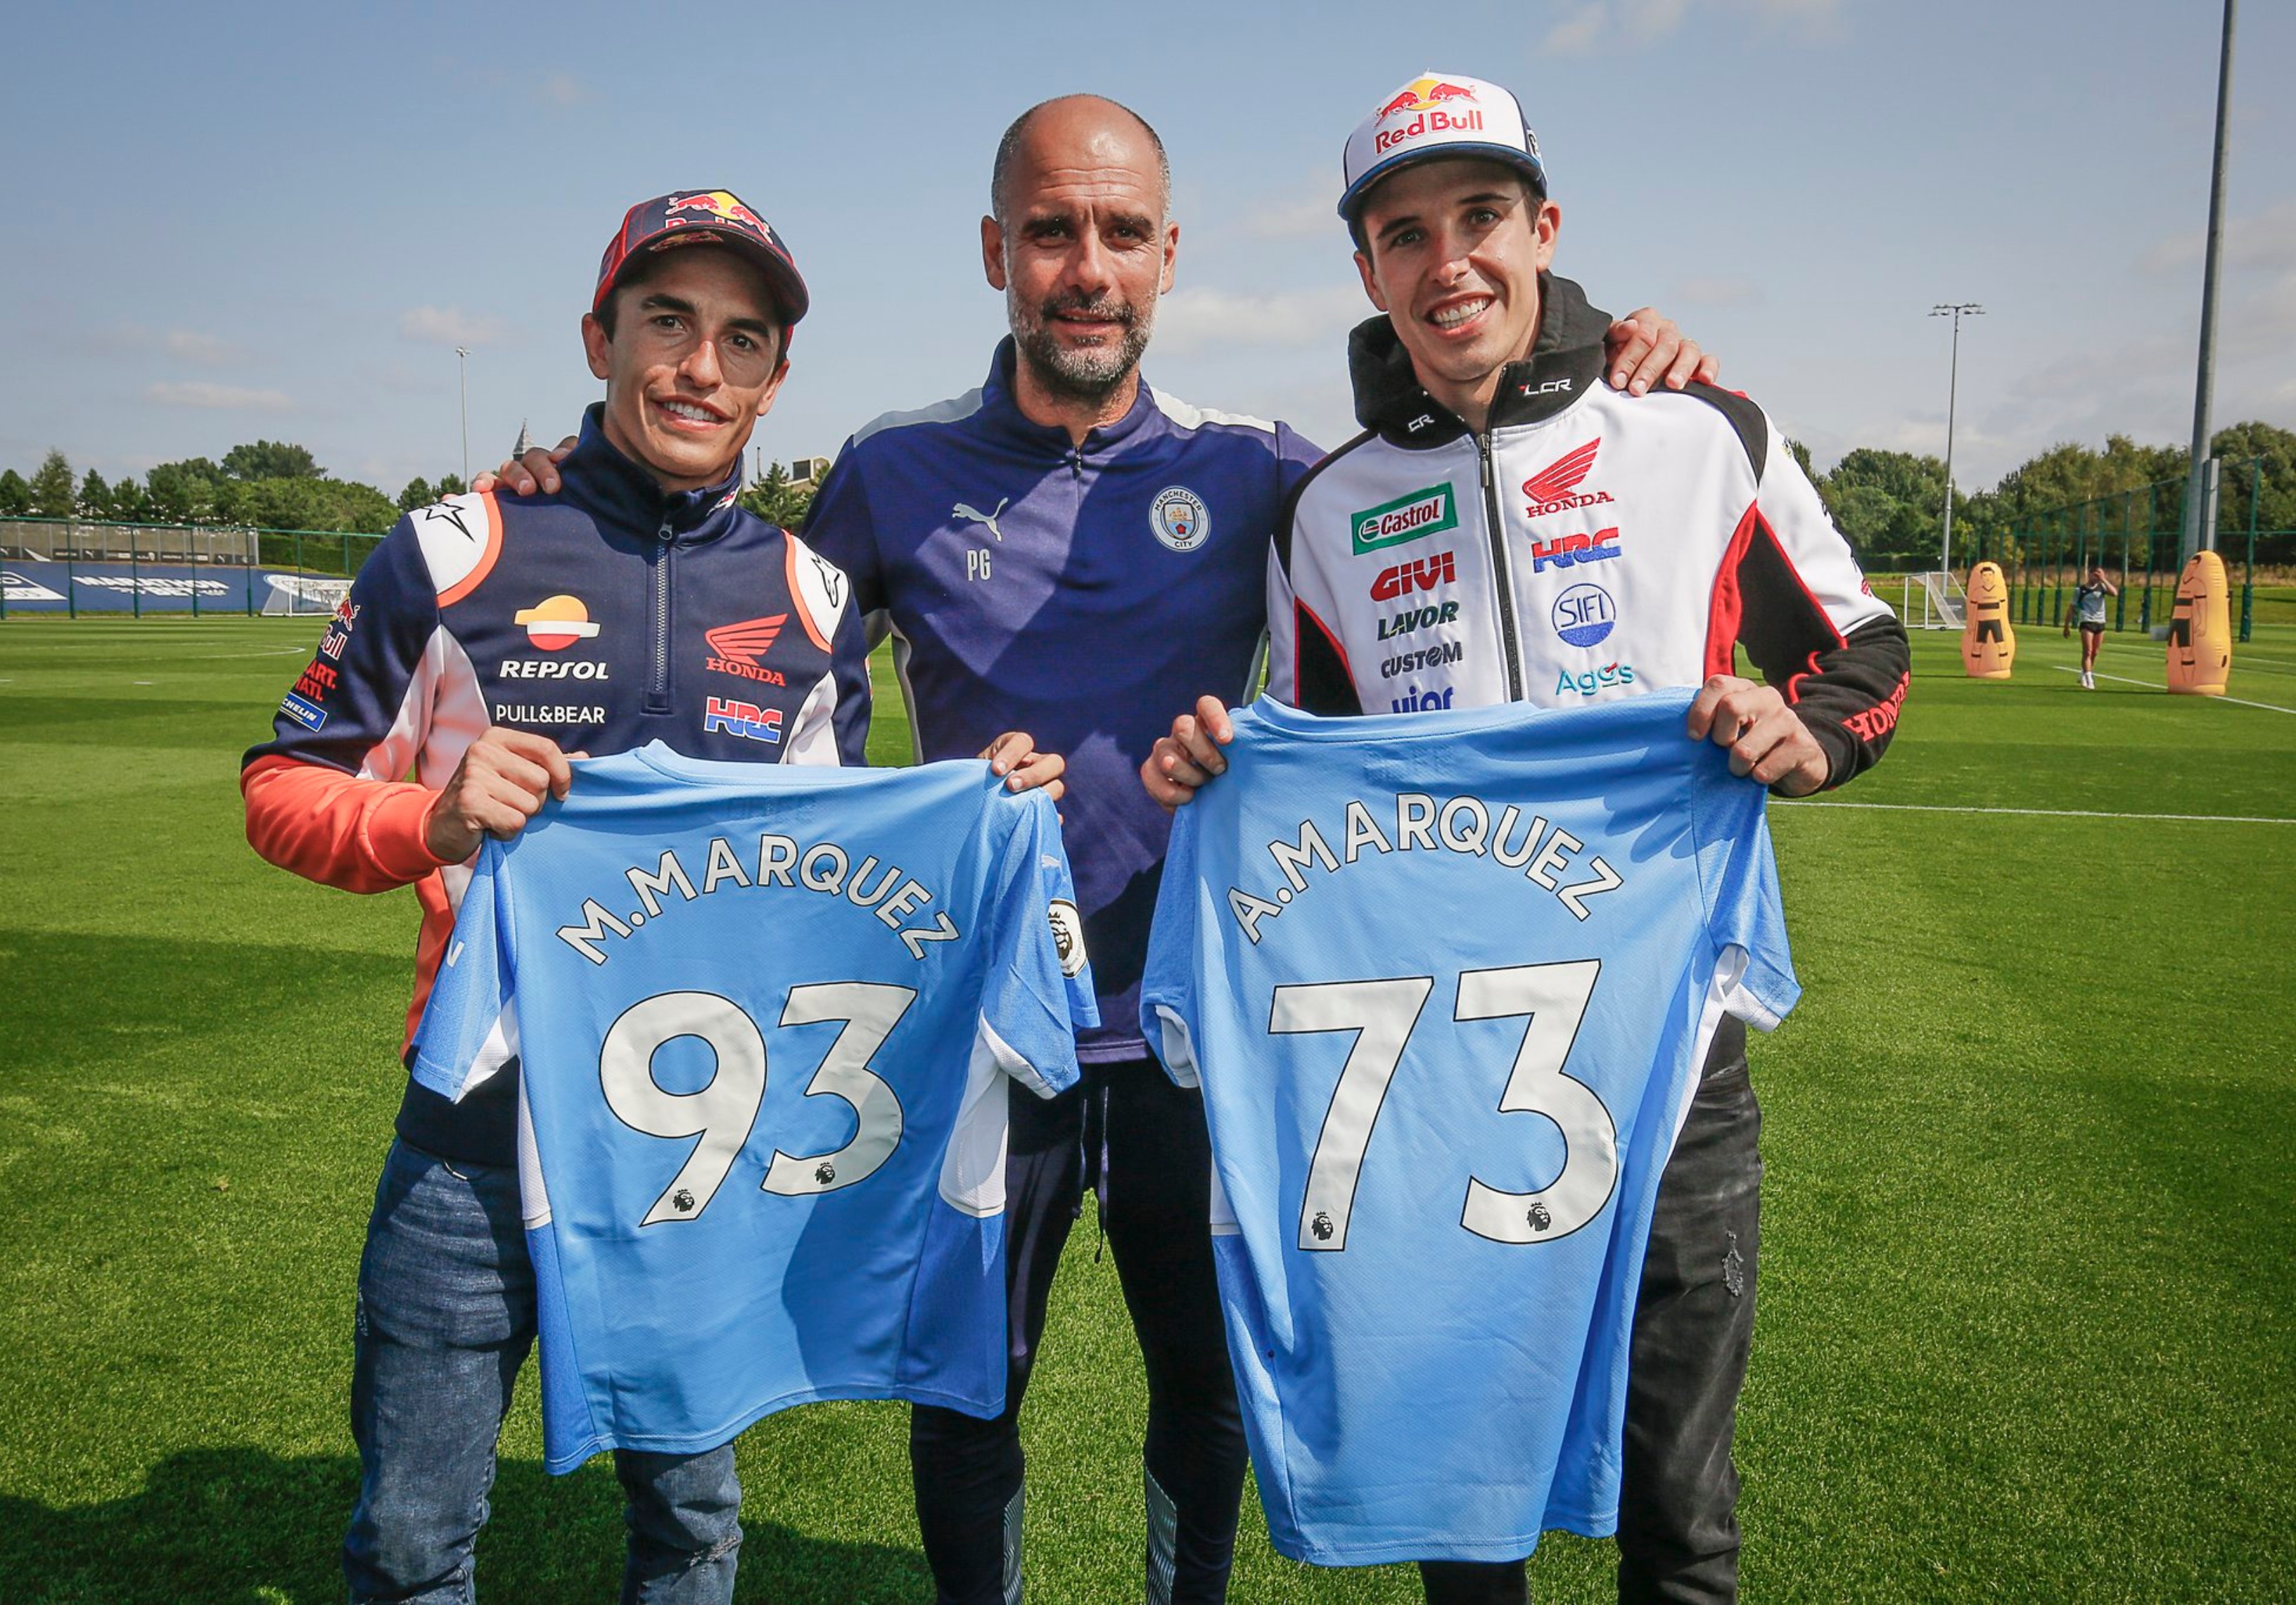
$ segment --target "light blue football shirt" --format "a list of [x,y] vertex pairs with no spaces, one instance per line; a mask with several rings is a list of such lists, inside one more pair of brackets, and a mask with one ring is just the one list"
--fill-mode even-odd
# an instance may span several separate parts
[[1271,1535],[1284,1555],[1329,1565],[1522,1557],[1549,1527],[1597,1536],[1615,1530],[1627,1362],[1655,1191],[1723,1012],[1771,1027],[1797,1000],[1760,786],[1729,775],[1724,750],[1683,734],[1688,691],[1565,712],[1509,707],[1398,717],[1317,719],[1266,698],[1237,713],[1227,771],[1178,812],[1143,990],[1143,1026],[1177,1080],[1203,1086],[1215,1159],[1214,1244],[1233,1358]]
[[897,1396],[990,1418],[1003,1409],[1005,1370],[1004,1189],[1006,1079],[1048,1096],[1077,1078],[1073,1025],[1095,1020],[1093,992],[1054,807],[1040,790],[1015,795],[977,760],[892,771],[754,765],[687,759],[658,744],[575,766],[572,790],[509,842],[488,841],[480,856],[416,1043],[416,1079],[453,1097],[515,1059],[521,1077],[520,1175],[527,1236],[537,1276],[546,1468],[562,1474],[604,1447],[690,1454],[718,1445],[767,1413],[810,1400]]

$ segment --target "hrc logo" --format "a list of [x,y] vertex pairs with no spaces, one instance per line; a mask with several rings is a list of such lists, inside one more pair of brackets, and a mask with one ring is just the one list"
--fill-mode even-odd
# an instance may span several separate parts
[[783,714],[780,708],[760,708],[753,704],[738,700],[711,696],[707,699],[703,731],[705,734],[721,732],[740,738],[777,745],[782,740]]
[[1619,554],[1620,528],[1614,526],[1592,534],[1578,533],[1550,539],[1534,539],[1531,543],[1534,574],[1551,567],[1568,568],[1579,563],[1615,559]]

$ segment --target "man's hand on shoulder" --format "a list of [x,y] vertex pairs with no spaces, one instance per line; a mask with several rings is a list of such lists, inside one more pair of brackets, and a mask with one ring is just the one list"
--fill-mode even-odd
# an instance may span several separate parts
[[481,472],[472,480],[472,490],[480,493],[498,489],[521,497],[537,493],[554,494],[562,487],[557,466],[578,445],[578,437],[569,436],[554,448],[532,447],[521,457],[505,461],[490,473]]
[[549,798],[564,798],[572,782],[568,755],[544,736],[491,725],[468,749],[430,808],[424,827],[425,848],[441,863],[459,864],[477,852],[487,834],[506,840],[518,833]]
[[1191,801],[1197,789],[1226,769],[1226,760],[1218,749],[1233,740],[1233,725],[1220,700],[1208,695],[1201,698],[1194,712],[1176,717],[1170,734],[1159,738],[1140,770],[1142,783],[1151,797],[1168,810]]
[[1752,778],[1786,797],[1800,797],[1819,790],[1830,777],[1829,759],[1807,726],[1775,689],[1739,676],[1714,676],[1705,682],[1688,711],[1686,733],[1693,741],[1709,739],[1730,750],[1729,766],[1734,774]]
[[996,739],[979,757],[988,761],[994,773],[1005,777],[1008,789],[1015,792],[1042,788],[1055,803],[1064,796],[1065,759],[1059,754],[1037,752],[1032,738],[1023,732],[1008,732]]
[[1677,323],[1651,308],[1643,307],[1614,323],[1606,333],[1608,381],[1612,387],[1640,397],[1659,382],[1677,391],[1693,380],[1713,384],[1719,374],[1718,360],[1683,336]]

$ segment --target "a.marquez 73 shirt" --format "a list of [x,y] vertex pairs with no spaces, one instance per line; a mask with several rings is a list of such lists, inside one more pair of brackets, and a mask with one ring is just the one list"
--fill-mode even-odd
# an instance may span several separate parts
[[1711,1042],[1726,1014],[1767,1028],[1797,1001],[1759,785],[1730,776],[1726,752],[1682,733],[1690,692],[1676,691],[1570,713],[1509,708],[1322,720],[1265,698],[1236,714],[1226,772],[1178,811],[1143,993],[1142,1022],[1177,1081],[1202,1085],[1214,1155],[1214,1251],[1248,1436],[1274,1543],[1285,1555],[1324,1564],[1517,1560],[1552,1526],[1597,1536],[1615,1528],[1628,1356],[1652,1204]]

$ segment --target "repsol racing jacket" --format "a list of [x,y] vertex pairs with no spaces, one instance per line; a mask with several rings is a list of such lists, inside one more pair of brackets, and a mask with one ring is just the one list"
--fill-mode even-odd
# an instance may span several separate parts
[[1635,397],[1600,382],[1609,315],[1592,309],[1576,283],[1546,276],[1541,331],[1530,357],[1506,368],[1483,437],[1430,397],[1385,317],[1358,326],[1349,348],[1360,434],[1327,456],[1292,493],[1269,561],[1270,693],[1318,714],[1397,713],[1513,701],[1563,708],[1697,684],[1733,669],[1735,647],[1785,697],[1826,752],[1831,785],[1869,767],[1888,745],[1908,682],[1909,651],[1899,622],[1873,594],[1812,486],[1759,405],[1705,384]]
[[[469,868],[439,862],[424,845],[430,807],[469,747],[490,725],[544,734],[567,750],[603,757],[659,740],[688,757],[849,766],[863,763],[869,701],[862,626],[844,574],[796,537],[737,507],[738,474],[711,487],[670,495],[606,440],[593,406],[554,495],[459,495],[404,516],[365,563],[276,716],[274,738],[246,754],[242,776],[249,841],[268,861],[326,885],[365,893],[414,883],[422,914],[406,1037],[411,1042],[451,930]],[[504,1164],[514,1159],[514,1076],[456,1104],[410,1081],[397,1123],[404,1139],[451,1158]]]

